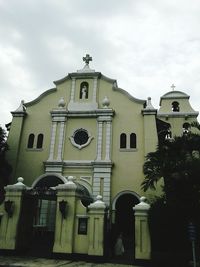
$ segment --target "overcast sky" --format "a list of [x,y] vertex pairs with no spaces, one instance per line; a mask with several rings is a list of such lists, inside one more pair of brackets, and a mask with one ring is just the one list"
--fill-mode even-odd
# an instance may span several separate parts
[[183,91],[191,96],[190,101],[195,110],[200,110],[200,0],[194,0],[86,0],[0,0],[0,123],[2,127],[12,119],[10,111],[16,110],[22,99],[28,102],[34,99],[48,89],[54,87],[53,81],[62,78],[67,74],[83,67],[82,57],[88,52],[93,58],[90,68],[101,72],[105,75],[118,81],[118,86],[126,90],[136,98],[145,99],[151,95],[154,107],[159,108],[159,97],[171,90],[170,86],[173,82],[178,90]]

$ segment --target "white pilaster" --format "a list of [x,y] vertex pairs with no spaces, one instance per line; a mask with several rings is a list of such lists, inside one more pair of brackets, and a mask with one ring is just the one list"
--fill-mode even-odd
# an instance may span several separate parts
[[75,85],[76,81],[75,78],[72,78],[72,84],[71,91],[71,95],[70,102],[74,102],[75,90]]
[[60,161],[61,161],[62,157],[63,145],[64,136],[65,122],[63,121],[61,122],[60,123],[60,127],[59,140],[58,147],[57,160]]
[[99,194],[100,194],[100,180],[99,173],[94,173],[94,177],[92,178],[94,178],[93,185],[93,196],[95,196]]
[[[110,182],[111,176],[112,164],[113,163],[102,161],[98,163],[96,161],[94,169],[93,190],[93,196],[100,194],[101,187],[103,188],[103,192],[101,192],[103,197],[103,200],[108,206],[110,202]],[[101,180],[103,180],[103,184],[101,186]]]
[[96,76],[94,79],[93,95],[93,101],[92,102],[96,103],[97,87],[97,82],[98,80]]
[[105,203],[109,205],[110,203],[110,192],[111,194],[110,189],[110,183],[111,173],[109,172],[105,174],[104,178],[103,193],[103,198]]
[[103,121],[98,121],[98,133],[97,148],[97,160],[101,160],[102,158],[102,147],[103,131]]
[[51,137],[50,149],[49,158],[48,160],[51,161],[49,160],[53,160],[54,156],[55,141],[56,137],[57,122],[56,121],[52,121]]
[[111,121],[107,121],[106,124],[106,153],[105,160],[110,160],[111,150],[111,142],[112,130],[112,126]]

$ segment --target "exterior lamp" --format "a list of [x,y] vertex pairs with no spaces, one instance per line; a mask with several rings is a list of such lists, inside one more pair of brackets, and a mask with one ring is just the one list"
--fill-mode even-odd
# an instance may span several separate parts
[[62,200],[62,201],[59,202],[59,209],[62,215],[62,218],[66,218],[67,213],[68,209],[68,205],[67,201]]
[[10,218],[11,217],[12,217],[14,210],[14,202],[10,200],[8,200],[4,202],[4,206],[5,210]]

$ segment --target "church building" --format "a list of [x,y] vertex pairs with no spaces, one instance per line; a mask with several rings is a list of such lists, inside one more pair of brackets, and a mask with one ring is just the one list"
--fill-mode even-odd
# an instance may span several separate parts
[[46,91],[36,99],[30,102],[21,101],[20,105],[12,114],[13,118],[9,128],[8,142],[9,148],[7,158],[13,169],[11,184],[5,188],[6,194],[5,201],[0,206],[0,250],[18,251],[23,250],[40,256],[53,255],[81,255],[103,257],[115,257],[115,245],[117,238],[121,236],[124,247],[124,257],[129,257],[133,260],[149,260],[151,253],[151,243],[148,226],[148,193],[145,197],[140,185],[144,181],[143,166],[146,154],[155,150],[159,138],[170,138],[189,130],[190,123],[197,120],[198,113],[190,106],[189,97],[186,93],[172,89],[161,97],[159,111],[152,106],[150,97],[146,100],[137,99],[117,86],[117,82],[90,68],[89,64],[92,59],[88,54],[83,59],[85,63],[83,69],[70,73],[65,77],[54,82],[55,87]]

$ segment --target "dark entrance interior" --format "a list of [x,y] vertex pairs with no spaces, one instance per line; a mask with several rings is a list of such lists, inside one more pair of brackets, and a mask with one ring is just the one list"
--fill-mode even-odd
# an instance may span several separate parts
[[134,259],[134,241],[135,243],[134,235],[135,227],[134,212],[133,208],[135,205],[139,203],[139,201],[137,197],[130,193],[126,193],[126,194],[120,196],[117,200],[115,210],[116,208],[116,213],[114,229],[114,236],[113,240],[117,241],[116,240],[117,238],[121,233],[124,247],[124,254],[120,257],[123,259],[128,261]]
[[54,238],[56,215],[56,190],[50,189],[53,187],[64,182],[56,176],[49,176],[41,179],[35,186],[35,187],[27,191],[23,202],[22,219],[27,230],[23,232],[23,225],[21,231],[24,240],[28,237],[29,241],[26,248],[28,255],[32,256],[45,257],[49,257],[52,255],[52,251],[54,242]]
[[34,256],[47,257],[51,256],[54,240],[55,223],[56,211],[56,199],[52,197],[50,198],[41,197],[36,200],[35,203],[33,219],[32,232],[32,237],[30,250],[30,254]]

